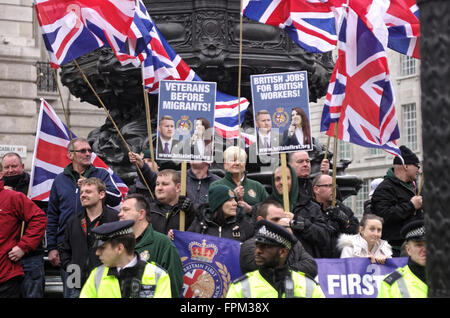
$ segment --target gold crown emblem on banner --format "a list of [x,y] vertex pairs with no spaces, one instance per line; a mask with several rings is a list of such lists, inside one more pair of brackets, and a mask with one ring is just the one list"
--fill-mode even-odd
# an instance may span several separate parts
[[218,251],[217,245],[211,244],[206,245],[206,241],[207,240],[203,239],[201,244],[197,242],[192,242],[189,244],[189,248],[191,255],[191,259],[194,260],[202,261],[212,263],[214,258]]
[[189,119],[189,116],[185,115],[183,115],[180,117],[182,118],[180,119],[185,121]]
[[276,108],[276,112],[284,112],[284,108],[282,107],[278,107],[280,108]]

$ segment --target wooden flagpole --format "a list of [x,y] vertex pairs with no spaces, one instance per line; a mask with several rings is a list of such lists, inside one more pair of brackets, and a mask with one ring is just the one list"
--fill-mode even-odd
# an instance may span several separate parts
[[[109,119],[110,119],[118,134],[124,143],[127,148],[128,152],[132,152],[131,149],[124,138],[115,122],[110,114],[109,110],[106,107],[101,99],[98,95],[95,90],[75,59],[73,61],[76,66],[80,72],[84,80],[88,85],[105,111]],[[136,166],[139,173],[153,199],[154,199],[153,193],[152,192],[143,175],[141,170],[137,164],[136,162]]]
[[336,181],[337,163],[337,157],[338,159],[337,152],[337,148],[338,140],[337,136],[338,132],[338,124],[336,121],[335,125],[334,138],[334,146],[333,165],[332,184],[332,207],[335,207],[336,203]]

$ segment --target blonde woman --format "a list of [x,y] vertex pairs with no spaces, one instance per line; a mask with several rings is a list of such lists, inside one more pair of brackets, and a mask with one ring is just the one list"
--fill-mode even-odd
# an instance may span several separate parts
[[365,257],[370,258],[371,262],[374,263],[384,264],[387,258],[392,258],[392,248],[387,241],[381,239],[383,222],[383,219],[373,214],[365,214],[360,222],[359,234],[351,235],[343,234],[339,237],[337,245],[338,249],[341,250],[341,258],[356,257]]

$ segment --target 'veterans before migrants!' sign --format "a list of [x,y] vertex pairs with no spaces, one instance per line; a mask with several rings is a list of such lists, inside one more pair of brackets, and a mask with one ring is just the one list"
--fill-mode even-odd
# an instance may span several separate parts
[[156,158],[160,160],[176,160],[189,161],[191,160],[213,162],[214,129],[214,115],[216,96],[216,83],[199,81],[190,82],[184,81],[175,81],[163,80],[160,85],[158,109],[157,141]]
[[312,150],[311,124],[310,120],[308,83],[306,70],[293,72],[251,75],[251,85],[254,120],[258,153],[260,155],[272,153],[277,153],[292,152],[302,150]]

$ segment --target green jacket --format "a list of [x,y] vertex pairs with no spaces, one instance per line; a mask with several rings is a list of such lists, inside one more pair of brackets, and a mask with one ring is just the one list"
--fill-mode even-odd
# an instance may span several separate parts
[[170,277],[172,293],[173,297],[179,297],[182,290],[184,274],[180,257],[177,249],[170,239],[165,235],[154,230],[150,223],[147,228],[137,240],[135,250],[139,255],[141,259],[148,262],[152,261],[164,268],[168,273]]
[[380,298],[427,298],[428,286],[412,272],[408,265],[397,269],[392,273],[386,276],[384,280],[381,282],[377,297]]
[[[255,271],[248,273],[231,284],[227,294],[226,298],[278,298],[278,293],[266,279],[260,274],[259,270],[255,270]],[[324,294],[319,285],[313,280],[309,278],[302,272],[291,271],[291,277],[293,285],[293,298],[325,298]],[[286,294],[284,292],[281,298],[286,298]]]
[[[266,190],[264,186],[260,183],[254,180],[248,178],[245,175],[241,184],[244,188],[245,193],[244,194],[243,200],[247,203],[252,206],[265,200],[269,195]],[[221,184],[225,185],[229,187],[233,190],[237,187],[237,185],[232,178],[232,175],[228,172],[226,172],[224,178],[223,178],[212,183],[211,186]]]

